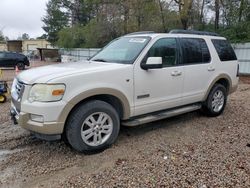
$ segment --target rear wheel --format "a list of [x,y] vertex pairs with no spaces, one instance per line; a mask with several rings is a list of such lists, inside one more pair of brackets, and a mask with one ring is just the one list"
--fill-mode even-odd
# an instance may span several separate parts
[[2,103],[6,102],[7,99],[5,95],[0,95],[0,103]]
[[223,113],[224,109],[226,105],[227,99],[227,91],[225,87],[223,85],[219,84],[215,84],[213,88],[211,90],[208,96],[206,101],[204,103],[202,107],[202,111],[207,115],[213,117],[217,116]]
[[94,101],[90,101],[79,106],[70,116],[67,123],[65,131],[66,136],[69,143],[74,149],[80,152],[85,152],[85,153],[102,151],[114,143],[119,133],[120,127],[120,122],[118,114],[114,108],[109,104],[105,102],[96,100]]

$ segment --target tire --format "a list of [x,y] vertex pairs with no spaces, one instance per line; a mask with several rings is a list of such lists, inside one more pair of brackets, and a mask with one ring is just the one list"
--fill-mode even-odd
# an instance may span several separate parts
[[5,103],[7,99],[5,95],[0,95],[0,103]]
[[211,117],[215,117],[221,115],[223,112],[225,108],[227,100],[227,90],[224,85],[219,84],[215,84],[211,90],[208,96],[206,101],[204,103],[202,107],[202,112],[206,115]]
[[93,100],[82,104],[75,109],[69,117],[66,125],[65,132],[68,143],[72,146],[72,148],[79,152],[88,153],[94,153],[102,151],[107,148],[111,146],[116,140],[118,136],[120,128],[120,120],[117,111],[109,104],[105,102],[97,100]]
[[22,62],[18,62],[16,66],[17,66],[19,70],[25,70],[25,64]]

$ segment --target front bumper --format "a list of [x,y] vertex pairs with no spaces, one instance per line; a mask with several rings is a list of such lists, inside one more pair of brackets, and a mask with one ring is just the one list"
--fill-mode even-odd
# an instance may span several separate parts
[[45,103],[39,102],[35,102],[31,103],[27,100],[30,90],[32,86],[24,83],[16,79],[15,79],[13,83],[11,95],[12,97],[10,114],[11,113],[12,120],[13,120],[15,124],[19,124],[22,127],[32,132],[47,135],[58,135],[63,133],[65,121],[65,118],[60,118],[60,116],[63,112],[66,102],[62,101]]
[[11,117],[14,123],[19,125],[25,129],[37,133],[49,135],[53,135],[62,134],[63,132],[64,127],[64,123],[62,122],[37,122],[30,119],[30,114],[21,112],[19,113],[16,111],[14,107],[12,107],[10,111]]

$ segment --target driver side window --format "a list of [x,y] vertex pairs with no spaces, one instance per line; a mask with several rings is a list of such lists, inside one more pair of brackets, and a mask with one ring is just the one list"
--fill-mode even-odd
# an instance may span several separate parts
[[174,38],[163,38],[165,39],[160,39],[156,42],[155,43],[150,49],[147,54],[147,58],[150,57],[162,57],[162,59],[163,67],[174,66],[176,65],[177,61],[177,46],[176,39]]

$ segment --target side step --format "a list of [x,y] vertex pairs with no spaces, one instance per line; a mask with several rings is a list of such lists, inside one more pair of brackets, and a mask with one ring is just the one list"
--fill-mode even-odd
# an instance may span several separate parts
[[134,127],[132,126],[137,126],[141,124],[145,124],[151,122],[156,121],[167,118],[182,114],[197,110],[201,108],[201,104],[192,104],[194,105],[184,106],[186,107],[177,108],[170,110],[162,111],[157,114],[149,114],[151,115],[136,118],[136,119],[124,121],[123,120],[122,125],[127,126]]

